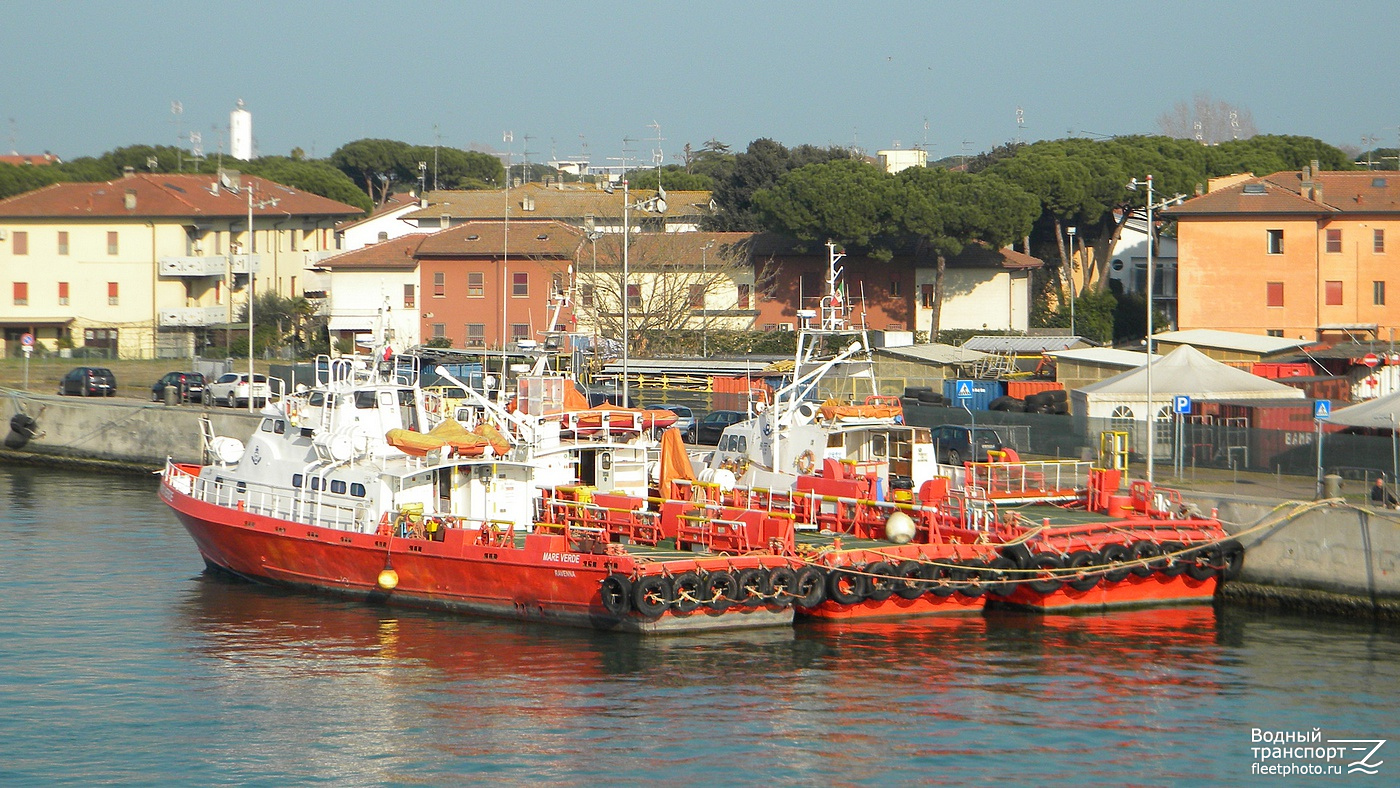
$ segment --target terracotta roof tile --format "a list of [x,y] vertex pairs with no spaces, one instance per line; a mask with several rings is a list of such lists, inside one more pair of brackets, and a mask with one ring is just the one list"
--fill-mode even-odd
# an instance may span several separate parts
[[384,242],[373,244],[322,260],[317,267],[336,271],[364,269],[388,269],[411,270],[417,267],[418,262],[415,256],[418,247],[426,236],[421,234],[410,234]]
[[1264,214],[1323,215],[1345,213],[1378,213],[1400,212],[1400,177],[1383,172],[1364,171],[1350,172],[1323,171],[1313,174],[1313,185],[1321,190],[1318,194],[1304,188],[1302,171],[1284,171],[1265,176],[1252,178],[1189,200],[1162,213],[1167,217],[1202,215]]
[[[512,220],[536,219],[575,218],[591,215],[601,217],[620,217],[623,212],[623,194],[620,188],[611,194],[592,186],[548,187],[537,182],[510,189],[509,199],[502,190],[462,191],[430,191],[426,195],[430,207],[406,214],[406,220],[435,219],[443,215],[469,219],[495,219],[503,217],[508,203]],[[667,217],[708,215],[711,196],[707,191],[667,191]],[[653,190],[632,190],[629,194],[634,202],[649,199],[657,193]]]
[[[425,236],[416,253],[419,258],[438,257],[496,257],[506,250],[510,256],[530,257],[572,257],[584,241],[584,232],[565,223],[554,221],[521,223],[511,222],[508,232],[505,221],[472,221]],[[509,248],[505,247],[509,231]]]
[[[136,174],[106,182],[57,183],[0,201],[0,218],[115,218],[185,217],[234,218],[247,215],[247,192],[221,187],[214,193],[215,176],[204,174]],[[362,214],[358,208],[261,178],[243,175],[241,181],[254,187],[254,215],[259,216],[283,215],[340,217]],[[135,195],[135,209],[126,209],[128,191]]]

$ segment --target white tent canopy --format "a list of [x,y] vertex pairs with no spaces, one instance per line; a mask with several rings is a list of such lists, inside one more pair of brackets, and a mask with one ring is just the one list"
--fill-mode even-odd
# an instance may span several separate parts
[[1378,429],[1395,429],[1400,422],[1400,393],[1396,393],[1343,408],[1333,411],[1327,420],[1329,424]]
[[[1284,385],[1229,366],[1210,358],[1191,346],[1183,346],[1153,362],[1151,369],[1153,385],[1152,401],[1155,411],[1171,413],[1172,397],[1185,394],[1196,401],[1284,399],[1305,399],[1303,390]],[[1143,366],[1071,392],[1074,413],[1100,418],[1130,418],[1140,421],[1147,420],[1147,367]]]

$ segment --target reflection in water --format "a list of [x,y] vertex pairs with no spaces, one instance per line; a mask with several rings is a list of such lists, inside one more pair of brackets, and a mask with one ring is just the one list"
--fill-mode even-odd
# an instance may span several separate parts
[[0,781],[27,784],[379,784],[724,782],[847,783],[1236,783],[1249,779],[1251,727],[1321,729],[1328,735],[1397,738],[1392,702],[1400,692],[1400,629],[1206,607],[1047,617],[1009,612],[891,622],[833,622],[766,631],[646,638],[400,610],[287,592],[204,573],[194,546],[157,499],[151,481],[0,468],[0,523],[0,739],[7,743]]

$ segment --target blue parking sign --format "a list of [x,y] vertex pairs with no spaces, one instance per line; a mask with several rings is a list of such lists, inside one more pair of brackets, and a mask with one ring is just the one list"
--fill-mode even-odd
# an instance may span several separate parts
[[1189,415],[1191,410],[1191,397],[1187,395],[1175,395],[1173,398],[1173,409],[1175,414],[1182,415]]

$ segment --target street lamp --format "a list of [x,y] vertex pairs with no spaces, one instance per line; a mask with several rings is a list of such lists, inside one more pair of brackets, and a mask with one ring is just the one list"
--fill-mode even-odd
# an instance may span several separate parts
[[[1148,419],[1147,464],[1147,480],[1149,485],[1153,484],[1154,476],[1155,423],[1156,417],[1153,401],[1153,381],[1152,374],[1153,358],[1154,288],[1153,283],[1154,273],[1153,250],[1154,236],[1152,214],[1154,208],[1168,207],[1184,201],[1184,195],[1179,194],[1155,206],[1153,200],[1153,176],[1149,174],[1145,178],[1146,200],[1146,230],[1147,236],[1146,259],[1146,305],[1147,309],[1146,326],[1147,331],[1146,340],[1146,388]],[[1138,179],[1133,177],[1127,185],[1128,189],[1136,191],[1139,185]]]
[[[630,264],[629,260],[631,227],[630,222],[630,210],[635,207],[640,210],[658,213],[665,213],[667,206],[663,193],[659,191],[657,196],[647,200],[639,201],[635,206],[631,204],[628,179],[624,178],[622,182],[624,192],[623,205],[624,213],[623,244],[622,299],[622,339],[623,343],[622,368],[623,377],[622,406],[627,407],[629,400],[630,308]],[[611,192],[610,187],[604,190]]]
[[1074,243],[1077,230],[1076,226],[1068,226],[1067,231],[1069,238],[1069,252],[1067,262],[1069,283],[1069,293],[1071,312],[1071,336],[1075,336],[1075,292],[1076,288],[1073,271],[1074,255]]
[[591,320],[593,325],[593,353],[597,352],[598,337],[599,333],[600,314],[597,287],[598,278],[597,273],[597,261],[596,242],[603,236],[601,231],[594,230],[586,232],[586,238],[590,241],[592,249],[592,277],[589,284],[591,304],[593,312]]
[[702,313],[702,356],[708,359],[708,316],[707,299],[709,287],[707,272],[707,251],[714,246],[714,240],[710,240],[701,247],[702,257],[701,307]]

